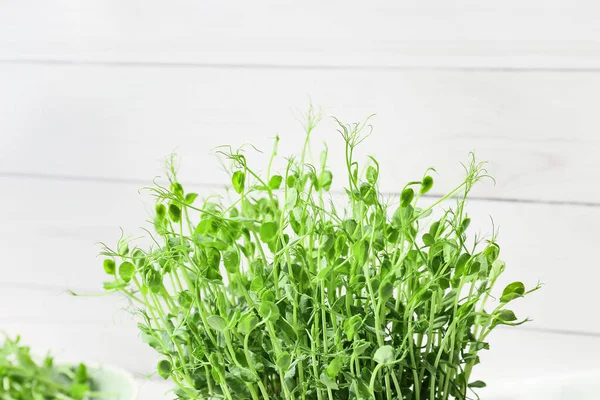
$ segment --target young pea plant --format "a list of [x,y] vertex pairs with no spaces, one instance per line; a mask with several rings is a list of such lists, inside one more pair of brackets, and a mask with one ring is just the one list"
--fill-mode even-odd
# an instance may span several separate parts
[[[231,183],[236,194],[230,203],[213,199],[199,203],[197,194],[185,192],[172,165],[168,172],[170,186],[156,185],[150,189],[156,199],[153,246],[142,249],[123,237],[114,250],[104,246],[104,268],[114,279],[104,285],[109,292],[121,292],[139,307],[141,337],[162,356],[157,366],[158,374],[175,382],[177,399],[245,399],[262,400],[407,399],[416,400],[467,399],[485,383],[471,380],[472,369],[479,363],[478,352],[489,348],[486,338],[497,325],[521,325],[507,304],[539,288],[526,289],[519,281],[507,286],[498,300],[491,295],[494,285],[504,269],[495,235],[486,242],[467,240],[469,220],[465,208],[467,196],[474,184],[487,176],[484,165],[471,158],[464,181],[449,193],[423,207],[418,200],[434,186],[430,174],[404,187],[398,200],[389,200],[378,191],[379,163],[372,157],[363,179],[353,152],[371,131],[367,123],[347,125],[338,122],[344,145],[347,187],[340,207],[329,192],[334,177],[327,166],[327,151],[322,154],[319,165],[308,165],[310,136],[321,115],[310,110],[306,127],[306,141],[299,159],[290,159],[281,174],[271,174],[271,165],[277,153],[277,138],[266,175],[261,175],[248,164],[242,152],[222,152],[232,165]],[[487,307],[492,299],[496,306]]]
[[14,340],[6,337],[0,349],[0,399],[5,400],[82,400],[90,398],[96,394],[92,390],[92,382],[87,373],[87,369],[84,364],[80,364],[76,367],[55,365],[52,357],[48,355],[40,362],[36,362],[30,353],[29,347],[21,345],[19,336]]

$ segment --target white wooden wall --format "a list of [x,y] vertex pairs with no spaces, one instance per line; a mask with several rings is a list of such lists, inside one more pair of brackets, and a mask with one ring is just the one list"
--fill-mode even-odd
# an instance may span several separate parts
[[[206,1],[196,0],[0,1],[0,210],[0,331],[19,332],[41,352],[51,346],[65,358],[109,361],[143,374],[154,366],[154,354],[138,340],[135,324],[118,298],[73,298],[63,293],[67,287],[85,293],[99,292],[104,278],[95,242],[117,240],[120,226],[134,232],[149,214],[137,190],[162,171],[160,160],[173,150],[182,156],[182,179],[204,195],[225,181],[211,149],[218,145],[252,143],[268,151],[274,134],[281,136],[281,155],[293,153],[303,137],[294,115],[306,109],[310,99],[344,121],[354,122],[376,112],[374,133],[362,148],[362,155],[373,154],[382,164],[382,189],[392,194],[432,165],[440,172],[435,195],[459,180],[469,150],[490,162],[489,169],[499,182],[478,187],[469,210],[483,232],[489,232],[488,215],[501,227],[500,243],[508,266],[505,281],[520,279],[533,286],[539,279],[547,285],[516,308],[536,321],[522,328],[498,331],[480,372],[483,378],[495,383],[529,374],[539,376],[592,367],[600,354],[600,330],[596,296],[600,271],[595,257],[600,213],[600,3],[594,0],[416,1]],[[335,173],[341,165],[341,141],[329,120],[317,132],[317,142],[327,140]]]

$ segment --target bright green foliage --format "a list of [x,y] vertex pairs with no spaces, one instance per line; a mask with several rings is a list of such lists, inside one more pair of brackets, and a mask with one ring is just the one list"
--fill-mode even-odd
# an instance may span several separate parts
[[130,281],[135,272],[135,267],[131,262],[125,261],[119,266],[119,275],[122,280],[126,282]]
[[116,271],[116,265],[113,259],[105,259],[104,262],[104,269],[107,274],[114,274]]
[[160,376],[165,379],[168,379],[172,371],[171,368],[171,363],[167,360],[161,360],[157,365],[157,369],[159,376]]
[[0,399],[15,400],[52,400],[56,399],[67,400],[81,400],[89,398],[92,394],[91,389],[92,383],[88,376],[86,366],[82,364],[76,367],[54,365],[54,360],[49,354],[40,362],[36,362],[30,353],[29,347],[21,346],[19,336],[14,340],[6,338],[0,350]]
[[[519,282],[508,286],[495,308],[486,308],[496,281],[504,268],[494,236],[485,243],[466,237],[470,221],[465,211],[466,197],[474,183],[487,176],[482,164],[472,159],[466,168],[466,179],[451,192],[422,206],[418,200],[435,184],[429,175],[402,188],[399,200],[384,198],[377,186],[383,172],[372,158],[363,177],[353,153],[365,137],[366,124],[339,125],[345,148],[347,176],[334,178],[326,164],[327,150],[322,153],[319,166],[307,165],[309,136],[319,117],[309,112],[306,144],[299,158],[291,158],[285,171],[270,175],[271,163],[265,177],[250,167],[241,153],[226,153],[233,164],[232,184],[235,192],[230,203],[211,200],[192,204],[171,168],[171,189],[157,185],[151,189],[157,200],[155,247],[130,251],[105,249],[103,254],[121,262],[116,281],[105,284],[107,290],[122,292],[140,307],[143,320],[139,325],[143,339],[162,355],[158,368],[159,375],[173,379],[179,399],[213,398],[266,400],[273,399],[329,400],[338,399],[400,399],[423,400],[467,399],[472,389],[484,386],[483,382],[470,380],[472,369],[479,362],[478,351],[489,348],[486,338],[497,324],[518,325],[515,314],[504,308],[508,302],[529,293]],[[333,182],[346,182],[347,188],[340,208],[340,196],[327,193]]]

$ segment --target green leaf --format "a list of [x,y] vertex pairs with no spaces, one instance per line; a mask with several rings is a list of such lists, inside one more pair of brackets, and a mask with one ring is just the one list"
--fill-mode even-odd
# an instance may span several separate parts
[[433,294],[431,290],[427,289],[423,291],[422,291],[420,296],[419,297],[419,301],[421,302],[425,302],[432,298],[432,294]]
[[180,292],[178,296],[177,300],[180,306],[184,308],[188,308],[191,306],[193,299],[189,291],[187,290],[183,290],[185,291]]
[[377,182],[378,176],[378,172],[376,168],[372,166],[368,166],[367,169],[366,173],[367,181],[373,185]]
[[392,217],[392,222],[395,227],[399,229],[405,229],[410,226],[414,213],[414,208],[410,204],[404,205],[401,204],[399,208],[395,211]]
[[212,315],[207,318],[207,322],[211,328],[212,328],[217,331],[222,332],[227,328],[227,323],[225,319],[218,315]]
[[165,218],[166,218],[166,207],[162,204],[157,204],[155,207],[156,216],[161,220]]
[[181,218],[181,211],[180,207],[175,204],[171,203],[168,209],[169,217],[172,221],[176,223],[180,222]]
[[324,234],[321,240],[321,245],[320,247],[323,253],[327,252],[333,247],[335,242],[334,237],[335,236],[328,234]]
[[386,281],[386,282],[380,285],[379,290],[380,302],[384,303],[393,296],[394,287],[392,283]]
[[322,174],[321,178],[320,185],[324,190],[329,191],[331,187],[332,183],[333,177],[332,173],[329,171],[324,171]]
[[296,341],[298,336],[296,332],[290,323],[282,317],[280,317],[275,323],[278,330],[289,338],[294,341]]
[[466,231],[469,226],[471,222],[471,219],[469,218],[465,218],[461,223],[460,228],[459,226],[458,233],[461,234],[462,234]]
[[127,242],[125,239],[121,239],[118,243],[118,254],[122,256],[126,256],[129,252],[129,247]]
[[486,248],[484,252],[486,256],[487,260],[489,264],[493,264],[497,259],[499,255],[500,249],[498,245],[494,243],[492,243]]
[[232,178],[232,183],[233,187],[236,192],[236,193],[240,194],[244,191],[245,185],[245,173],[242,171],[237,171],[233,173]]
[[162,276],[160,272],[150,267],[145,273],[145,280],[146,284],[150,289],[153,293],[157,293],[163,288],[162,281]]
[[430,246],[434,244],[435,243],[435,239],[434,238],[431,234],[427,233],[422,236],[423,243],[427,246]]
[[459,257],[456,263],[456,272],[457,276],[462,276],[466,271],[466,266],[471,257],[471,255],[467,253],[462,253]]
[[297,181],[297,177],[294,175],[289,175],[286,180],[286,185],[290,188],[294,187]]
[[129,282],[132,278],[135,272],[135,266],[131,263],[127,261],[124,262],[119,265],[119,275],[122,280],[126,282]]
[[352,239],[355,235],[357,231],[358,225],[356,221],[352,219],[348,219],[343,222],[343,227]]
[[258,376],[250,370],[246,368],[235,365],[231,365],[230,367],[229,365],[229,372],[234,376],[238,378],[247,383],[253,383],[258,381]]
[[250,289],[251,291],[258,292],[262,289],[264,285],[264,281],[262,277],[262,276],[259,275],[252,279]]
[[293,209],[297,202],[298,198],[298,193],[296,189],[294,188],[289,188],[286,193],[285,203],[284,210],[288,211]]
[[177,182],[173,182],[171,185],[170,189],[172,193],[176,195],[178,197],[183,197],[184,190],[181,184]]
[[260,237],[262,241],[267,243],[272,241],[273,240],[277,237],[278,229],[278,225],[274,222],[266,222],[261,225],[260,230]]
[[207,237],[199,235],[194,235],[194,242],[204,247],[213,248],[209,251],[215,251],[222,250],[226,250],[228,247],[227,243],[219,239],[215,239],[211,237]]
[[514,282],[508,285],[507,285],[502,294],[500,301],[502,303],[507,303],[515,299],[523,296],[525,292],[525,285],[521,282]]
[[[218,231],[218,227],[217,223],[215,219],[207,216],[200,220],[194,231],[194,234],[200,236],[214,233]],[[214,240],[213,237],[209,239]]]
[[260,306],[259,310],[259,314],[265,319],[269,321],[274,322],[278,320],[280,316],[279,309],[275,303],[268,301],[263,301]]
[[335,380],[331,379],[324,371],[322,374],[321,372],[320,379],[321,381],[328,389],[333,390],[339,390],[339,388]]
[[361,339],[358,340],[353,342],[353,352],[358,356],[362,355],[363,354],[371,347],[371,343],[368,342]]
[[358,331],[359,328],[362,323],[362,319],[360,315],[353,315],[352,317],[348,318],[344,321],[343,328],[344,332],[346,335],[348,340],[351,341],[353,340],[355,335]]
[[27,348],[20,348],[18,352],[17,353],[17,358],[19,363],[21,367],[28,369],[35,369],[38,367],[37,366],[29,354],[29,352]]
[[247,314],[243,316],[239,319],[238,326],[238,331],[244,335],[246,335],[253,331],[255,329],[259,322],[257,317],[253,314]]
[[374,361],[375,361],[379,364],[383,364],[385,365],[393,363],[394,359],[394,352],[393,347],[388,345],[385,345],[378,348],[373,357]]
[[80,363],[77,367],[75,374],[74,381],[78,383],[84,384],[87,383],[88,379],[88,374],[86,365],[82,363]]
[[[367,400],[374,399],[373,394],[368,387],[369,382],[362,379],[359,377],[353,380],[350,388],[350,392],[354,399],[363,400]],[[405,389],[402,387],[403,391],[412,395],[411,389]],[[399,398],[412,399],[412,397],[405,397],[400,394]]]
[[363,266],[366,262],[368,258],[369,254],[369,244],[366,240],[362,240],[357,242],[353,245],[353,254],[358,265]]
[[325,371],[325,372],[333,381],[338,376],[342,369],[344,365],[344,364],[341,358],[337,357],[336,356],[329,364]]
[[296,363],[295,361],[284,375],[284,379],[287,381],[294,378],[296,374]]
[[344,235],[339,235],[335,240],[334,248],[337,255],[346,255],[348,250],[348,246],[347,239]]
[[428,232],[431,236],[435,238],[439,229],[440,225],[440,223],[441,222],[437,221],[433,223],[432,223],[429,229],[429,232]]
[[328,263],[325,257],[322,259],[323,261],[324,266],[322,266],[317,275],[317,280],[322,280],[326,278],[332,270],[333,269],[335,265],[331,263]]
[[261,300],[264,301],[273,302],[275,299],[275,295],[274,291],[269,289],[264,291],[261,296]]
[[222,248],[210,247],[205,248],[205,256],[198,256],[198,259],[204,262],[200,264],[203,268],[207,266],[209,267],[209,269],[217,271],[220,276],[220,272],[221,252]]
[[492,327],[504,324],[509,325],[518,319],[517,318],[513,311],[506,309],[501,309],[493,314],[494,318],[494,320],[492,324]]
[[471,388],[482,388],[486,387],[486,383],[480,380],[478,380],[473,382],[472,382],[468,384],[468,387]]
[[414,197],[414,190],[411,188],[407,188],[402,191],[401,196],[401,203],[402,207],[405,207],[411,203]]
[[513,311],[505,309],[504,309],[497,311],[496,315],[499,319],[503,321],[510,322],[517,320],[517,318]]
[[431,327],[433,329],[439,329],[443,327],[447,324],[449,317],[446,315],[440,315],[435,318]]
[[185,196],[185,200],[184,200],[187,205],[191,205],[195,201],[198,196],[198,194],[196,193],[189,193]]
[[103,263],[103,266],[106,273],[110,275],[114,275],[116,271],[116,264],[114,260],[110,259],[105,259]]
[[432,177],[430,176],[425,176],[423,180],[422,181],[420,192],[422,194],[426,194],[432,188],[434,181]]
[[377,199],[377,193],[374,187],[370,184],[366,182],[365,182],[363,183],[362,183],[359,189],[360,193],[360,195],[365,203],[365,204],[370,205],[372,205],[376,203]]
[[165,380],[169,378],[171,373],[172,368],[171,363],[167,360],[162,359],[158,362],[157,366],[158,374]]
[[230,274],[234,274],[239,272],[240,259],[238,254],[236,250],[231,249],[223,252],[223,262],[226,269]]
[[[69,388],[69,393],[71,397],[77,400],[82,400],[86,398],[86,394],[90,391],[90,387],[88,384],[82,383],[73,383]],[[44,398],[43,397],[39,397],[40,400]]]
[[215,383],[219,385],[223,384],[225,381],[224,374],[224,370],[222,373],[220,368],[217,368],[213,366],[213,367],[214,368],[210,369],[210,373]]
[[319,191],[321,189],[320,182],[315,172],[312,171],[308,173],[308,176],[312,185],[315,190],[315,191]]
[[289,353],[287,352],[282,352],[277,359],[276,364],[280,370],[281,371],[285,373],[289,368],[291,363],[291,357]]
[[220,353],[211,353],[209,356],[209,360],[211,367],[211,374],[216,384],[224,383],[225,379],[225,366],[223,358]]
[[276,190],[280,188],[282,181],[282,176],[279,175],[275,175],[271,177],[268,183],[268,185],[271,190]]

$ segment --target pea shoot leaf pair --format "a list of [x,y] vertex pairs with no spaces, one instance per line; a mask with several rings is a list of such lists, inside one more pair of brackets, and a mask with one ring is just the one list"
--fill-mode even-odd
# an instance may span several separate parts
[[[321,115],[310,110],[306,126],[306,143],[300,156],[289,159],[286,169],[271,174],[271,166],[277,153],[278,137],[266,173],[252,169],[242,152],[222,152],[232,165],[231,184],[233,191],[230,203],[213,197],[200,202],[197,194],[185,191],[173,166],[169,170],[169,186],[157,184],[150,189],[156,200],[153,245],[145,249],[122,237],[114,250],[106,246],[104,269],[113,279],[105,283],[106,290],[121,292],[135,303],[141,317],[139,327],[142,338],[162,356],[157,368],[159,376],[174,381],[179,399],[213,398],[240,399],[370,399],[466,399],[485,383],[470,379],[480,351],[490,348],[486,339],[495,326],[523,324],[506,306],[539,287],[528,289],[518,281],[507,286],[498,301],[491,295],[495,283],[505,268],[495,236],[486,241],[469,239],[466,197],[474,184],[487,176],[483,163],[470,159],[463,183],[439,198],[422,198],[435,185],[429,169],[421,179],[403,186],[399,199],[390,199],[379,192],[379,165],[374,157],[364,167],[355,160],[355,149],[370,133],[368,124],[339,125],[345,151],[346,176],[334,177],[327,165],[327,149],[316,166],[309,164],[309,138]],[[329,193],[334,178],[347,185],[343,196]]]

